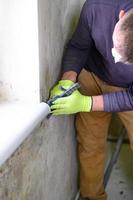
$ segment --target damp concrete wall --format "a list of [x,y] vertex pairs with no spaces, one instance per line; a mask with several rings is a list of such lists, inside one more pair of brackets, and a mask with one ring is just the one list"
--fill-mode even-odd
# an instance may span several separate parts
[[[37,103],[48,98],[50,88],[58,81],[61,68],[61,60],[64,48],[76,25],[83,2],[80,0],[38,0],[40,1],[32,0],[12,0],[12,4],[9,0],[4,1],[0,1],[0,9],[2,9],[0,21],[2,25],[0,29],[3,37],[0,40],[2,47],[0,58],[1,69],[0,80],[0,85],[1,101],[12,101],[16,100],[21,101],[26,101],[33,103]],[[66,116],[66,117],[61,116],[59,117],[52,117],[48,120],[44,120],[28,138],[24,142],[17,150],[0,168],[0,200],[73,200],[77,190],[77,173],[76,140],[76,136],[74,128],[74,121],[73,117]]]

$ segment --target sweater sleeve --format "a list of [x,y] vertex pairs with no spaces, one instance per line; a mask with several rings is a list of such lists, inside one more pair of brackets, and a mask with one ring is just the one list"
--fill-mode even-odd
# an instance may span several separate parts
[[129,111],[133,110],[133,83],[132,83],[127,90],[118,92],[104,94],[103,96],[104,100],[104,111],[107,112],[116,112]]
[[86,1],[83,7],[81,12],[78,24],[76,30],[73,35],[66,48],[65,51],[63,58],[62,65],[63,63],[63,72],[65,72],[71,70],[76,72],[79,74],[81,70],[84,66],[87,60],[87,59],[90,49],[92,42],[92,40],[90,32],[90,27],[92,19],[90,8]]

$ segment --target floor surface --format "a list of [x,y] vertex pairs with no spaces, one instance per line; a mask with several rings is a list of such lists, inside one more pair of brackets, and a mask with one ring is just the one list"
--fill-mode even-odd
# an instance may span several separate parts
[[[119,157],[116,164],[115,165],[111,174],[109,181],[107,185],[106,190],[108,194],[108,200],[133,200],[133,152],[130,147],[129,144],[123,144]],[[111,142],[109,142],[108,145],[109,156],[107,157],[110,157],[115,147],[115,143]]]

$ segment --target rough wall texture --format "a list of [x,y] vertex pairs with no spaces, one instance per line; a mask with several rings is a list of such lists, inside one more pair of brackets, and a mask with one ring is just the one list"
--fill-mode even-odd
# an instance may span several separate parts
[[71,35],[74,30],[77,23],[80,12],[81,7],[84,1],[85,0],[54,0],[56,1],[48,0],[39,0],[39,32],[40,62],[40,72],[41,90],[42,98],[45,100],[48,95],[48,88],[49,88],[58,80],[61,67],[61,60],[64,48],[65,45],[71,36]]
[[67,117],[64,119],[51,119],[51,121],[46,121],[39,127],[35,131],[23,144],[15,153],[0,169],[0,200],[38,200],[69,200],[73,199],[76,192],[77,181],[77,171],[75,151],[75,137],[73,133],[73,124],[72,119]]
[[[4,165],[0,169],[0,200],[73,200],[77,190],[77,170],[76,147],[73,117],[53,117],[49,120],[45,120],[30,136]],[[59,75],[61,64],[61,59],[65,43],[70,36],[77,22],[82,2],[81,0],[39,0],[38,6],[39,14],[39,21],[40,67],[40,88],[42,99],[47,100],[49,89],[57,80]]]

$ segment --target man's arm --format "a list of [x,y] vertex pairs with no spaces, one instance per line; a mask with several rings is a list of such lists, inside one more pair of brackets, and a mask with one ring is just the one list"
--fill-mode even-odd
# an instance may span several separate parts
[[[92,111],[100,111],[111,112],[115,112],[128,111],[133,110],[133,84],[131,84],[129,88],[127,90],[116,92],[109,93],[97,96],[92,96],[93,103],[92,106]],[[74,82],[76,82],[77,77],[77,73],[73,71],[67,71],[69,72],[65,72],[62,77],[63,80],[70,80]]]
[[[113,112],[117,112],[128,111],[133,110],[133,82],[127,89],[122,91],[116,92],[112,92],[101,95],[96,96],[92,96],[92,106],[91,111],[96,111]],[[66,81],[70,81],[72,85],[77,79],[77,73],[74,71],[67,71],[69,72],[65,72],[62,77],[62,80]],[[91,97],[87,98],[90,99],[90,98]]]
[[104,103],[104,111],[107,112],[118,112],[129,111],[133,110],[133,84],[132,84],[125,90],[117,92],[113,92],[109,93],[103,95]]
[[103,95],[98,95],[100,96],[92,96],[92,100],[93,102],[92,107],[92,111],[104,111],[104,102]]

